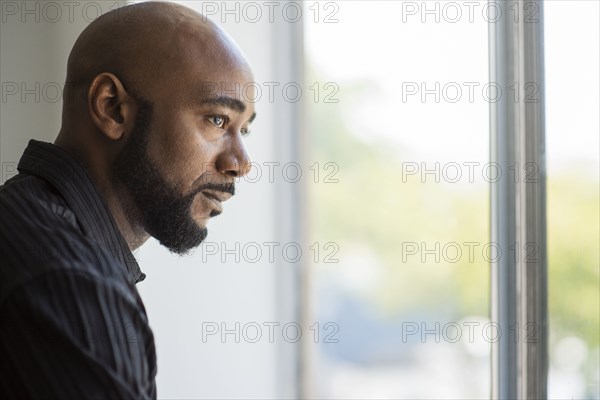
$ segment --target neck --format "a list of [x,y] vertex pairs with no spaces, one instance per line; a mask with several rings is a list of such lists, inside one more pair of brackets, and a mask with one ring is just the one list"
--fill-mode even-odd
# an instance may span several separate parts
[[112,215],[115,220],[120,231],[127,243],[131,251],[135,250],[145,243],[150,236],[143,228],[140,222],[136,222],[142,219],[138,217],[139,213],[133,210],[136,210],[130,197],[125,193],[121,193],[113,187],[102,184],[97,184],[97,188],[102,195],[108,206]]
[[[83,146],[70,139],[78,135],[66,135],[62,129],[54,143],[54,144],[60,147],[76,159],[83,165],[90,177],[94,185],[107,205],[112,216],[115,221],[120,232],[126,241],[130,250],[134,251],[147,241],[150,236],[142,226],[140,213],[133,201],[124,188],[118,188],[112,177],[110,166],[112,163],[107,161],[107,157],[102,157],[103,152],[97,150],[101,146]],[[95,148],[95,152],[89,152],[84,149]]]

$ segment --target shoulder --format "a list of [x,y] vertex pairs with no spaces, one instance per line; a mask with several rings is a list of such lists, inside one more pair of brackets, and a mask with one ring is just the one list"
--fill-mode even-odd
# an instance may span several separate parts
[[0,214],[8,219],[3,220],[2,227],[16,229],[20,223],[31,222],[38,225],[55,223],[57,218],[77,228],[75,217],[64,200],[52,185],[37,176],[21,173],[7,181],[0,188]]
[[0,306],[13,289],[51,271],[66,271],[81,272],[91,276],[95,276],[104,281],[130,289],[126,276],[119,268],[114,268],[115,259],[91,237],[85,236],[80,228],[76,217],[60,194],[47,182],[40,178],[25,174],[19,174],[0,188],[0,255],[3,261],[0,267]]

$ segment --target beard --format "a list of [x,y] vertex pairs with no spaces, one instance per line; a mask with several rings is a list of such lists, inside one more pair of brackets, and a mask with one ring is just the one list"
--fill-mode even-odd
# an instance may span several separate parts
[[[138,99],[140,106],[130,138],[114,164],[113,177],[120,187],[124,188],[133,202],[125,211],[131,222],[140,222],[145,231],[156,239],[173,253],[180,255],[184,255],[200,245],[207,235],[207,229],[198,225],[192,216],[191,208],[193,200],[198,193],[212,185],[203,186],[189,194],[183,195],[172,185],[165,180],[159,169],[150,159],[148,155],[148,145],[153,112],[153,105],[146,100]],[[211,216],[219,214],[214,212]]]

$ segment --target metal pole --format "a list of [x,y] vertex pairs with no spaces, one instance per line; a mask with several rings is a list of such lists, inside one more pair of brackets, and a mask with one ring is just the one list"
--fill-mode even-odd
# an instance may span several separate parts
[[499,250],[492,261],[492,318],[498,330],[498,336],[492,350],[492,399],[543,399],[547,397],[547,269],[546,246],[546,197],[543,29],[543,3],[539,0],[522,0],[498,1],[490,0],[488,9],[490,41],[490,87],[498,90],[491,98],[491,161],[500,173],[491,188],[491,239]]
[[[275,20],[271,25],[273,55],[273,72],[270,80],[284,84],[288,82],[304,88],[304,53],[303,42],[304,30],[302,21],[292,22]],[[270,161],[284,165],[294,162],[298,165],[305,165],[306,149],[304,130],[304,110],[301,102],[286,101],[280,100],[272,104],[274,130],[282,130],[282,135],[276,135],[276,157]],[[307,264],[305,256],[296,262],[281,261],[276,270],[277,300],[277,314],[280,321],[291,321],[300,324],[302,332],[306,332],[306,306]],[[299,245],[301,249],[306,249],[306,226],[307,216],[305,187],[299,183],[290,185],[280,178],[277,182],[278,199],[274,207],[277,224],[277,238],[282,243],[293,243]],[[303,336],[297,343],[281,343],[277,351],[277,396],[282,399],[309,398],[308,353],[306,340]],[[301,2],[293,2],[300,8]]]

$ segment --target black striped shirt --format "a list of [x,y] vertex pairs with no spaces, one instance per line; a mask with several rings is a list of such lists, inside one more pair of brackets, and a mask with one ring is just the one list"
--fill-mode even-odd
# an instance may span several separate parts
[[18,165],[19,174],[6,181],[0,190],[0,398],[156,398],[156,360],[154,340],[144,307],[135,285],[145,278],[119,230],[108,208],[81,164],[59,147],[49,143],[31,140]]

